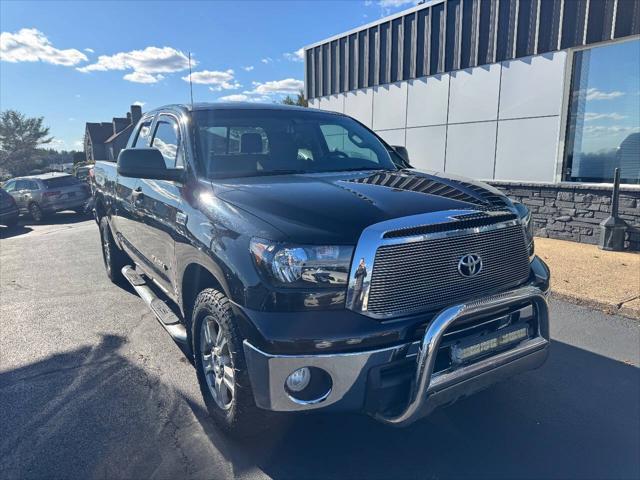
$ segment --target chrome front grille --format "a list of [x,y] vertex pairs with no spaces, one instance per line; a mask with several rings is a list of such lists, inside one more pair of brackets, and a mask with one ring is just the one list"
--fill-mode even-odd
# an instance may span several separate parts
[[[367,300],[364,309],[374,317],[387,318],[424,311],[429,311],[513,287],[525,281],[529,277],[530,268],[526,242],[522,226],[515,221],[505,224],[473,229],[449,232],[449,235],[426,236],[417,241],[405,241],[389,244],[382,244],[376,249]],[[471,253],[479,255],[482,259],[483,268],[475,277],[464,277],[458,271],[458,263],[461,257]]]

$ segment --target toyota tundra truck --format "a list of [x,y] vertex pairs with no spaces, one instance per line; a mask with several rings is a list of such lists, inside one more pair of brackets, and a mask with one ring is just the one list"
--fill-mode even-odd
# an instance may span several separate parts
[[413,169],[406,148],[390,146],[368,128],[346,115],[299,107],[247,104],[168,105],[143,115],[116,163],[101,161],[95,165],[95,218],[99,226],[104,266],[112,282],[129,282],[166,330],[193,360],[201,391],[211,416],[231,433],[250,433],[280,412],[361,412],[389,425],[406,426],[445,405],[519,373],[540,367],[549,351],[549,268],[534,253],[531,215],[524,205],[513,202],[492,186],[447,174]]

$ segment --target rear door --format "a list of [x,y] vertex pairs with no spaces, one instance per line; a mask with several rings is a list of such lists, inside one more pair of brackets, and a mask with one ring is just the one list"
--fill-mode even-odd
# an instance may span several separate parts
[[[141,190],[139,186],[140,180],[136,178],[117,176],[115,187],[115,203],[114,214],[112,219],[116,234],[123,245],[130,255],[136,259],[140,259],[140,247],[144,240],[139,234],[137,224],[141,217],[139,205],[141,199],[139,195]],[[151,138],[151,129],[153,121],[153,115],[142,118],[130,139],[127,148],[145,148],[149,146]]]
[[[142,253],[152,270],[151,274],[158,283],[168,292],[173,292],[172,282],[175,272],[174,251],[177,222],[183,226],[187,219],[182,212],[182,194],[180,185],[172,181],[141,179],[139,184],[140,190],[139,211],[142,215],[138,224],[139,234],[144,240],[140,247]],[[178,117],[170,113],[162,113],[157,117],[153,130],[151,146],[161,151],[167,168],[184,168],[184,156],[183,135]]]

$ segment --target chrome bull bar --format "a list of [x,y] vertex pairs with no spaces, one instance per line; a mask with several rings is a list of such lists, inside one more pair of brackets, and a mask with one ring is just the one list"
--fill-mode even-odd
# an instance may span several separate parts
[[[407,406],[402,412],[394,416],[377,413],[376,418],[384,423],[399,426],[407,425],[426,415],[437,406],[485,387],[500,379],[499,370],[508,371],[508,376],[521,370],[534,368],[545,361],[549,340],[549,318],[546,294],[540,288],[533,286],[526,286],[521,288],[475,301],[446,308],[436,316],[427,329],[420,344],[416,360],[416,371]],[[453,323],[470,316],[483,314],[521,304],[529,301],[535,309],[538,322],[538,336],[523,342],[516,347],[483,360],[457,369],[450,373],[433,375],[435,360],[444,334]],[[535,357],[534,362],[527,361],[527,368],[514,367],[518,362]],[[441,394],[448,389],[448,394]]]

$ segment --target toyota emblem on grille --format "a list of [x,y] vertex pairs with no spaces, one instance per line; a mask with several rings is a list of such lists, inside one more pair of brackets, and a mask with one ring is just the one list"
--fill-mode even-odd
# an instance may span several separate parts
[[467,277],[473,277],[479,274],[483,268],[483,264],[482,259],[479,255],[475,254],[466,254],[459,259],[458,266],[458,271],[462,276]]

